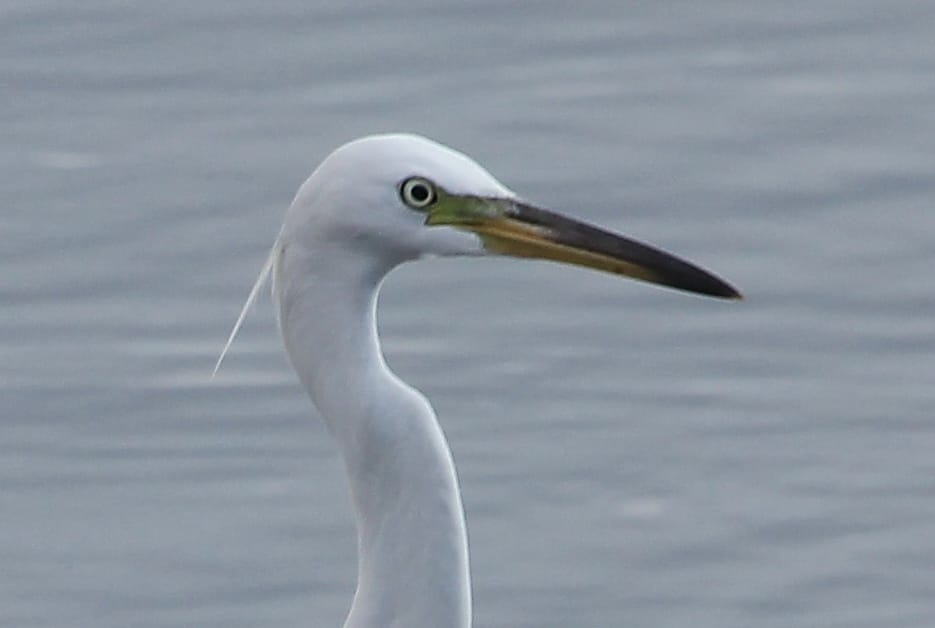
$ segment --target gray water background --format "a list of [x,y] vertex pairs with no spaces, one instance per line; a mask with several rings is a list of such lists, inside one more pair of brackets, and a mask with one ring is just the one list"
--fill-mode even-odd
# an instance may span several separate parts
[[458,462],[471,535],[477,626],[924,627],[935,626],[935,147],[935,6],[932,2],[804,1],[445,3],[4,1],[0,10],[0,627],[319,627],[341,626],[354,586],[354,531],[337,452],[284,359],[269,302],[263,298],[215,382],[209,371],[297,186],[330,150],[355,136],[386,130],[414,130],[464,150],[529,199],[662,245],[720,272],[744,290],[747,301],[728,305],[553,264],[491,260],[448,260],[409,265],[391,274],[381,299],[380,326],[390,364],[434,401]]

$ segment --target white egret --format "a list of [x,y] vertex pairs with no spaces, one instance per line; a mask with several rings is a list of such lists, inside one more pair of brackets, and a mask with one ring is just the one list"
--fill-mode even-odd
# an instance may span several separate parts
[[339,447],[349,480],[358,531],[358,583],[345,628],[467,628],[471,623],[471,592],[466,528],[456,471],[446,440],[426,397],[391,373],[382,356],[375,320],[377,294],[385,275],[403,262],[433,256],[475,256],[494,254],[546,259],[594,268],[701,294],[730,299],[741,296],[732,286],[705,270],[662,251],[526,203],[467,156],[421,137],[401,134],[365,137],[342,146],[325,159],[299,189],[269,256],[220,357],[221,362],[266,277],[272,275],[272,292],[288,357]]

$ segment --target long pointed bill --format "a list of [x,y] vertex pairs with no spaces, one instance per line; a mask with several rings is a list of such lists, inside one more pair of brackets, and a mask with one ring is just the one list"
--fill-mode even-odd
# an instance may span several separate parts
[[477,233],[491,252],[514,256],[549,260],[592,268],[686,291],[725,299],[739,299],[743,296],[730,284],[696,265],[651,246],[550,211],[507,199],[485,199],[451,196],[440,202],[438,211],[430,211],[427,224],[448,224]]

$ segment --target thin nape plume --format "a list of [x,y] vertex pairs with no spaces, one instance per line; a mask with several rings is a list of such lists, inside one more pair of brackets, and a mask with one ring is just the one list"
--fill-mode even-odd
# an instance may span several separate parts
[[270,275],[274,264],[277,252],[279,248],[279,239],[278,236],[252,288],[223,348],[212,372],[212,379],[216,376],[223,361],[246,318],[248,312],[255,302],[261,289]]

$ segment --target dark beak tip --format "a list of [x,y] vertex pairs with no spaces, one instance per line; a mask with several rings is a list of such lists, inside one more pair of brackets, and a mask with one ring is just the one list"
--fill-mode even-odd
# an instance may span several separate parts
[[[553,212],[520,202],[511,204],[511,219],[546,230],[549,234],[546,239],[552,244],[588,253],[611,262],[605,264],[583,263],[579,260],[570,262],[630,277],[695,294],[726,300],[737,301],[743,300],[743,295],[729,283],[716,275],[690,262],[656,247]],[[541,252],[529,256],[568,262],[567,258],[542,255]]]
[[740,301],[744,299],[743,294],[731,284],[710,272],[692,264],[676,258],[679,268],[685,275],[672,275],[658,281],[660,284],[702,296],[728,301]]
[[741,292],[726,282],[723,282],[718,286],[716,290],[706,293],[710,296],[728,301],[743,301],[745,297]]
[[676,281],[666,282],[659,282],[665,285],[702,296],[727,301],[740,301],[744,300],[744,295],[731,284],[716,276],[699,268],[693,267],[703,275],[700,282],[696,275],[696,280],[691,282],[680,282]]
[[724,291],[716,296],[726,300],[735,301],[743,301],[745,297],[741,292],[729,284],[725,286]]

